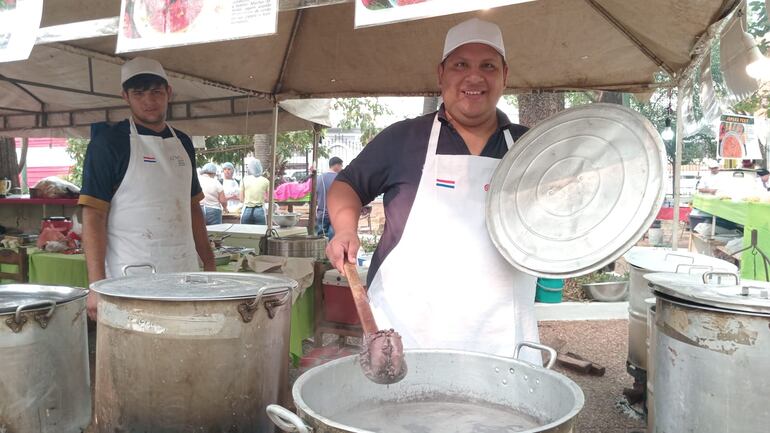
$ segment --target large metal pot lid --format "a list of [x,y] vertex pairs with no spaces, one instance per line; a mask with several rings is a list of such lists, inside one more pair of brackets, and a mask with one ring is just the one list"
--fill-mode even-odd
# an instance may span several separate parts
[[50,307],[50,302],[54,302],[58,305],[86,296],[88,292],[86,289],[75,287],[57,286],[53,286],[30,284],[10,284],[6,285],[0,285],[0,314],[15,312],[19,306],[30,306],[30,308],[24,308],[25,311],[37,309],[33,305],[39,304],[41,309]]
[[145,274],[126,276],[99,281],[91,285],[92,290],[101,294],[124,298],[167,301],[209,301],[253,298],[261,289],[266,288],[262,296],[284,293],[297,287],[298,283],[294,280],[288,278],[263,274],[249,273],[192,272],[185,273]]
[[679,299],[723,310],[770,315],[770,300],[768,296],[770,292],[770,283],[751,280],[740,280],[736,274],[720,273],[716,272],[699,275],[691,275],[679,273],[649,273],[644,276],[654,287],[654,291]]
[[702,254],[679,250],[673,251],[669,248],[639,247],[634,246],[623,257],[629,264],[647,271],[660,272],[682,272],[686,273],[695,272],[702,273],[708,271],[714,271],[737,272],[737,267],[733,264],[724,260]]
[[581,275],[600,268],[616,259],[640,238],[653,221],[662,203],[664,194],[665,150],[659,134],[645,118],[630,109],[614,104],[592,104],[564,111],[542,122],[527,132],[505,156],[493,174],[486,204],[486,220],[490,237],[501,253],[513,266],[527,273],[543,277],[562,278]]

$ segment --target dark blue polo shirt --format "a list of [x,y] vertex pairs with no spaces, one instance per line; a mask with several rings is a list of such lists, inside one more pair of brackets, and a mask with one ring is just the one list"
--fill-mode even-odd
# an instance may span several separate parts
[[[110,126],[101,124],[92,135],[92,139],[87,148],[83,169],[83,183],[78,204],[93,207],[107,211],[114,195],[121,183],[126,173],[130,158],[130,123],[127,119]],[[198,202],[203,196],[195,165],[195,151],[190,137],[175,128],[173,128],[191,160],[192,177],[191,188],[191,201]],[[141,135],[150,135],[165,138],[173,137],[169,126],[159,133],[137,124],[137,132]],[[158,193],[163,193],[163,185],[158,185]]]
[[[362,203],[366,205],[382,193],[386,219],[386,223],[383,235],[373,257],[369,270],[367,283],[370,284],[381,263],[399,242],[416,195],[422,172],[435,113],[395,123],[378,134],[347,167],[337,175],[336,180],[349,184],[357,194]],[[507,128],[515,141],[528,130],[524,126],[511,123],[503,111],[497,110],[499,128],[488,140],[480,156],[502,159],[508,149],[503,132]],[[441,127],[437,148],[437,154],[452,155],[470,155],[468,148],[461,136],[446,119],[443,104],[438,112]]]

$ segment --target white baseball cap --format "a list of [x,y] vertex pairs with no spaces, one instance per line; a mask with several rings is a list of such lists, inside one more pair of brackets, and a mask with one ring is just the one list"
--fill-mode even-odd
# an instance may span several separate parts
[[454,26],[447,32],[443,52],[442,62],[456,49],[461,46],[470,43],[479,43],[487,45],[493,48],[505,58],[505,51],[502,34],[500,29],[496,24],[476,18],[472,18]]
[[709,160],[707,163],[707,167],[711,169],[712,168],[719,168],[720,166],[717,160]]
[[125,83],[128,80],[137,75],[144,74],[150,74],[158,76],[168,81],[167,76],[161,64],[157,61],[152,59],[141,57],[137,57],[123,64],[121,71],[121,84]]

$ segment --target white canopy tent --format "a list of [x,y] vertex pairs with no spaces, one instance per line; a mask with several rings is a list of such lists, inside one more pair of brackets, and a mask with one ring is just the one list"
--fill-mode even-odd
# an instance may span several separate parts
[[[91,121],[125,117],[114,106],[122,105],[118,99],[118,67],[129,57],[141,55],[157,59],[168,69],[177,92],[171,118],[174,124],[193,133],[245,133],[263,129],[272,120],[266,114],[278,100],[376,95],[436,95],[436,70],[447,28],[473,15],[498,23],[503,30],[510,68],[507,91],[590,89],[645,93],[661,86],[678,86],[694,73],[712,40],[725,27],[724,17],[732,18],[741,0],[539,0],[481,11],[358,29],[353,29],[353,0],[279,0],[278,32],[271,36],[153,50],[124,56],[114,55],[120,1],[94,0],[45,1],[39,39],[28,61],[0,64],[0,134],[32,135],[43,129],[72,133]],[[288,130],[296,118],[283,112],[276,124]],[[35,122],[19,124],[24,115]],[[246,127],[245,111],[252,113]],[[681,130],[676,139],[681,150]]]

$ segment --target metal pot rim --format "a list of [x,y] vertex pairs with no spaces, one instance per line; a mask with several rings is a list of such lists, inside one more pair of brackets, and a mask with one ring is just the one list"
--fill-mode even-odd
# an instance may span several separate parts
[[[58,286],[53,286],[33,284],[8,284],[0,286],[4,289],[1,291],[7,299],[10,293],[20,295],[8,300],[0,301],[0,316],[11,314],[15,314],[18,308],[27,305],[31,308],[22,308],[25,312],[42,310],[50,308],[50,304],[53,302],[58,306],[83,298],[90,292],[86,289],[78,287]],[[32,305],[48,302],[47,304],[35,307]],[[20,296],[26,294],[28,296]]]
[[[556,420],[537,427],[537,431],[545,431],[554,428],[575,417],[582,409],[585,403],[585,398],[581,388],[565,375],[546,368],[537,366],[518,359],[479,352],[445,349],[408,349],[404,351],[406,356],[410,354],[441,354],[468,357],[486,358],[491,361],[504,362],[535,371],[539,374],[550,376],[561,383],[571,392],[575,402],[574,407],[566,414]],[[319,414],[305,403],[301,393],[304,385],[311,379],[340,364],[351,363],[358,369],[357,354],[337,359],[312,368],[303,374],[297,379],[292,388],[292,394],[295,405],[300,412],[333,428],[344,429],[352,428],[330,419]],[[520,433],[526,433],[534,430],[527,430]],[[371,433],[364,430],[358,430],[362,432]]]

